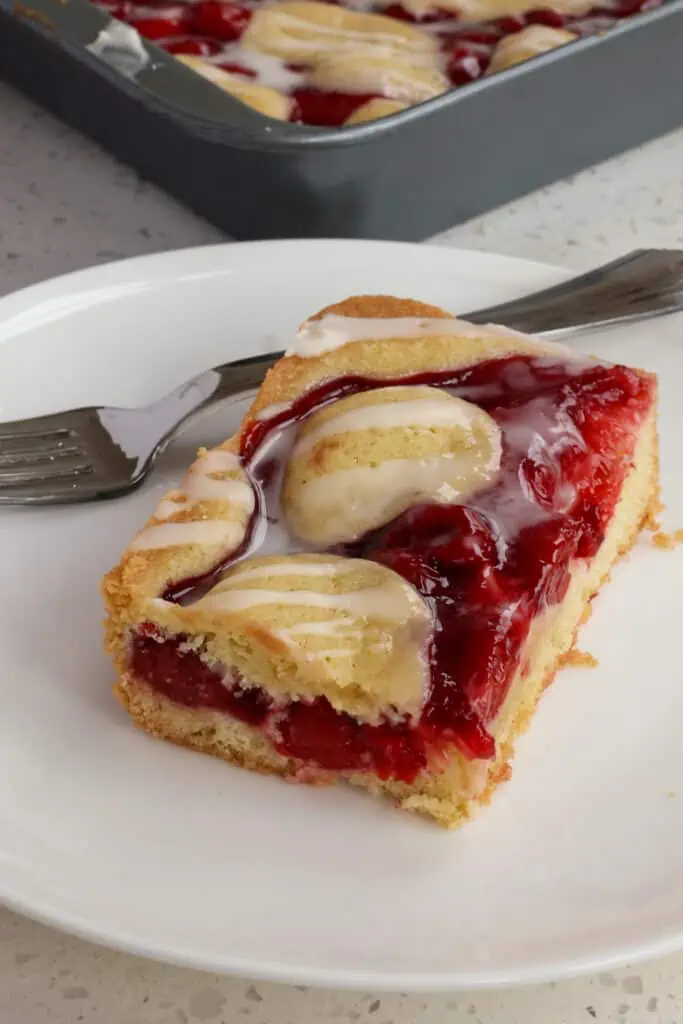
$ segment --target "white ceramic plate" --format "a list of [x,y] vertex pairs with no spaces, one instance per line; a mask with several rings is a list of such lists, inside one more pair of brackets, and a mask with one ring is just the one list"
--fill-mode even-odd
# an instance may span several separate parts
[[[0,623],[0,899],[32,916],[119,948],[179,963],[287,981],[380,989],[426,989],[504,985],[598,969],[683,947],[683,670],[680,656],[683,550],[662,553],[645,540],[619,568],[581,635],[581,646],[600,658],[597,670],[564,670],[545,698],[531,730],[520,743],[512,780],[477,821],[451,834],[356,792],[287,786],[148,739],[133,728],[110,694],[111,670],[101,650],[99,580],[200,443],[216,443],[233,430],[239,409],[218,411],[173,445],[152,478],[137,494],[108,503],[58,509],[0,511],[2,613]],[[462,311],[557,282],[565,272],[536,264],[473,252],[385,243],[310,241],[221,246],[153,256],[85,271],[0,300],[0,420],[90,403],[147,403],[199,370],[225,360],[285,345],[298,322],[321,306],[356,292],[394,292]],[[683,525],[680,447],[683,430],[683,323],[677,316],[582,339],[592,351],[661,372],[661,422],[664,493],[673,527]]]

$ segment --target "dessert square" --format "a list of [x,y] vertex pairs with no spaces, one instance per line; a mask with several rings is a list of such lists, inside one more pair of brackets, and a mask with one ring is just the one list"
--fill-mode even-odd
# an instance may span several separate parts
[[197,0],[181,4],[159,2],[152,7],[143,0],[94,0],[96,6],[127,24],[127,34],[119,24],[117,33],[136,54],[140,49],[140,36],[152,41],[219,88],[270,119],[329,128],[357,125],[387,117],[586,37],[605,33],[640,13],[661,5],[664,0],[554,0],[551,8],[532,0],[380,0],[322,2],[318,0]]
[[648,373],[576,354],[569,349],[499,327],[471,325],[433,306],[386,296],[357,296],[322,311],[301,326],[291,351],[271,369],[236,435],[212,451],[202,450],[178,489],[167,495],[104,580],[108,646],[117,669],[116,693],[137,724],[148,733],[254,770],[312,784],[347,781],[448,826],[460,825],[509,776],[514,740],[527,725],[545,688],[573,646],[578,628],[616,559],[631,546],[657,504],[656,379]]

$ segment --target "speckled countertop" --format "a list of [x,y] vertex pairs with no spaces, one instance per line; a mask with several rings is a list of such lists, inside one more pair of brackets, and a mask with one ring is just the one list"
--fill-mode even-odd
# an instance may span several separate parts
[[[94,947],[0,910],[0,1023],[5,1024],[229,1024],[244,1019],[247,1024],[497,1024],[681,1024],[683,1020],[683,955],[597,977],[508,992],[427,996],[359,994],[257,984],[158,965]],[[222,235],[85,140],[0,84],[0,294],[70,270],[122,257],[221,240]],[[683,135],[683,130],[440,236],[439,244],[485,249],[583,269],[637,246],[683,246]]]

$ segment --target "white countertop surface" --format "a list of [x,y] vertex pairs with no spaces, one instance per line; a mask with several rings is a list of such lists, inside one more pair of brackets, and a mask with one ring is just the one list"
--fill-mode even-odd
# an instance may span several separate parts
[[[0,910],[0,1021],[5,1024],[234,1024],[244,1018],[245,1024],[495,1024],[680,1024],[683,1020],[683,955],[591,978],[512,991],[428,996],[361,994],[257,984],[159,965],[101,949]],[[223,240],[222,234],[23,98],[0,83],[0,294],[73,269],[128,256]],[[683,247],[683,130],[438,236],[437,243],[499,252],[585,269],[638,246]]]

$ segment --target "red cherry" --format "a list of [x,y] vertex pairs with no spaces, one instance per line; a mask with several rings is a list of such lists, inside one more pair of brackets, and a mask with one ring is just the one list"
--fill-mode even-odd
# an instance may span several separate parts
[[456,22],[460,20],[460,15],[455,9],[436,8],[436,10],[429,16],[431,20],[440,22],[445,21],[451,21]]
[[523,29],[527,23],[526,18],[522,15],[511,15],[492,20],[491,24],[498,28],[502,34],[506,35],[515,33]]
[[147,638],[151,638],[160,641],[164,639],[163,631],[154,623],[147,621],[142,623],[136,628],[139,635]]
[[458,734],[453,737],[454,743],[465,757],[473,759],[491,759],[496,753],[495,741],[483,725],[474,718],[463,717]]
[[245,30],[252,16],[252,11],[226,0],[199,0],[189,6],[189,23],[191,31],[204,35],[210,36],[223,42],[238,40]]
[[551,465],[536,460],[526,455],[521,461],[519,469],[519,480],[523,490],[542,508],[548,511],[553,509],[555,496],[558,484],[558,473]]
[[548,8],[540,8],[529,12],[526,16],[527,24],[536,24],[559,29],[563,28],[567,25],[568,19],[566,16],[555,10]]
[[411,23],[427,24],[447,20],[454,20],[456,16],[451,12],[437,9],[431,10],[420,15],[414,13],[408,10],[399,3],[394,3],[384,8],[382,13],[395,18],[395,19]]
[[437,572],[422,555],[409,550],[387,550],[373,554],[373,558],[394,571],[405,579],[424,595],[430,595],[444,582]]
[[184,54],[208,57],[217,53],[220,49],[220,44],[214,40],[199,38],[187,38],[185,39],[169,40],[163,41],[159,44],[168,52],[174,54]]
[[433,541],[439,541],[447,534],[452,533],[456,526],[457,518],[460,514],[456,506],[435,504],[417,506],[400,516],[389,528],[380,543],[381,548],[403,548],[423,549],[426,544]]
[[504,574],[489,565],[482,565],[474,568],[470,582],[466,592],[466,599],[469,606],[484,609],[493,607],[497,608],[507,605],[511,607],[516,597],[513,586]]
[[[431,562],[445,566],[479,564],[485,563],[495,565],[498,560],[497,543],[490,524],[484,515],[463,505],[427,505],[414,508],[397,519],[379,543],[379,550],[385,553],[377,556],[387,565],[387,552],[398,549],[402,559],[407,548],[414,557],[420,555],[427,564]],[[391,567],[407,578],[418,569],[406,562],[407,572],[392,562]]]
[[294,92],[295,106],[291,119],[306,124],[330,127],[340,126],[361,106],[370,99],[374,98],[374,94],[351,94],[302,89]]
[[[428,736],[434,732],[444,748],[447,741],[453,742],[467,759],[489,759],[495,754],[495,742],[475,713],[468,705],[467,699],[463,693],[458,691],[458,687],[450,681],[444,691],[443,706],[436,708],[428,705],[424,714],[420,729]],[[453,721],[457,721],[457,730],[449,724]]]
[[482,75],[487,58],[480,54],[475,54],[469,47],[456,45],[452,49],[448,58],[447,73],[453,86],[461,86],[476,80]]
[[258,74],[254,70],[243,66],[237,63],[226,62],[218,65],[221,69],[227,72],[249,78],[256,78]]
[[145,38],[153,40],[172,37],[179,35],[185,35],[187,31],[186,16],[186,8],[181,6],[161,8],[155,16],[140,18],[132,18],[129,23]]
[[414,23],[418,21],[418,17],[399,4],[391,4],[384,8],[382,13],[398,20]]

